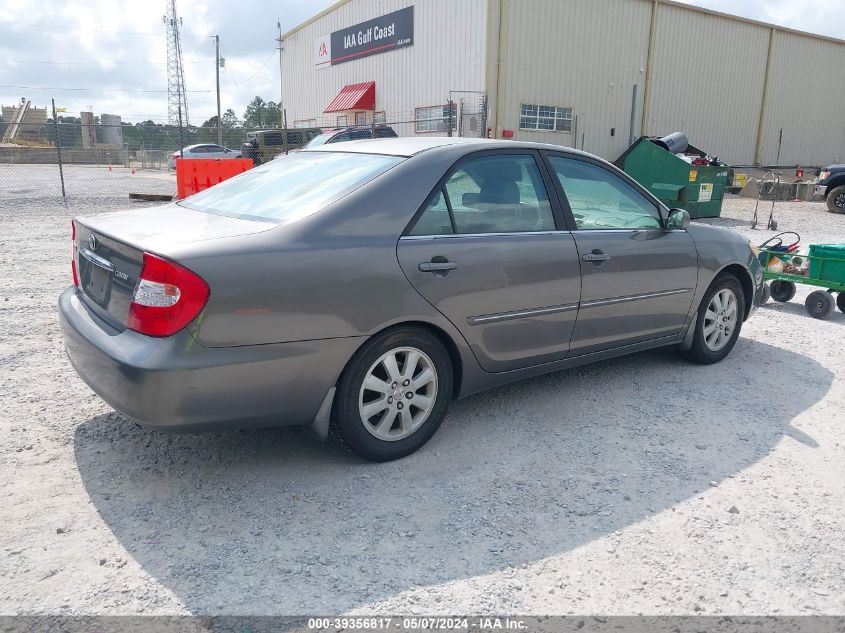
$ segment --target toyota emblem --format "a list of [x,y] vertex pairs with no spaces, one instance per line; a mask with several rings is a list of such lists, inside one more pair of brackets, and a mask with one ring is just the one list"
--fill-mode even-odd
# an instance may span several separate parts
[[97,249],[98,245],[98,241],[96,237],[92,232],[89,236],[88,241],[89,250],[94,251]]

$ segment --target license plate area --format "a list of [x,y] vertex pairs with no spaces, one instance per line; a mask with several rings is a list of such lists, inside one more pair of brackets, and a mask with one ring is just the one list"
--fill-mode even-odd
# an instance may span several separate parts
[[111,296],[111,286],[114,268],[111,262],[100,257],[83,247],[80,251],[80,284],[86,296],[103,308],[107,309]]

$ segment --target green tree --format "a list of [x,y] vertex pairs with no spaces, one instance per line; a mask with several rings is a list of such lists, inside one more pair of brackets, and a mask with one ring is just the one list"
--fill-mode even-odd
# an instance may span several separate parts
[[222,126],[225,128],[233,128],[239,126],[239,121],[234,111],[230,108],[223,113],[221,120],[222,120]]
[[267,103],[260,96],[256,96],[248,105],[243,116],[245,127],[264,127],[267,111]]

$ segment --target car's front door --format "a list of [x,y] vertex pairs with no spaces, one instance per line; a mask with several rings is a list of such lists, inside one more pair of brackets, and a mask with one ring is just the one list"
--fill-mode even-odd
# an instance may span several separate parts
[[582,283],[580,306],[571,344],[571,357],[660,338],[676,336],[684,325],[690,310],[698,275],[698,257],[695,243],[685,230],[666,230],[657,204],[623,176],[596,161],[567,155],[547,154],[548,163],[556,181],[580,256]]
[[403,272],[421,294],[462,332],[483,369],[494,373],[564,358],[568,352],[580,294],[580,268],[575,243],[549,198],[550,177],[544,176],[539,154],[527,150],[474,153],[452,168],[432,194],[398,244],[397,253]]

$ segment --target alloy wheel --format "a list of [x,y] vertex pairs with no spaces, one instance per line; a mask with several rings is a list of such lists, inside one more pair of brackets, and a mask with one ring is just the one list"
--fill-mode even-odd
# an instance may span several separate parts
[[730,288],[723,288],[714,294],[705,312],[703,330],[705,344],[710,351],[717,352],[724,348],[729,342],[736,327],[738,318],[736,296]]
[[438,387],[437,374],[434,364],[427,354],[413,347],[401,347],[390,350],[377,359],[367,372],[359,392],[359,414],[368,432],[380,440],[389,441],[400,440],[412,434],[427,420],[435,405]]

